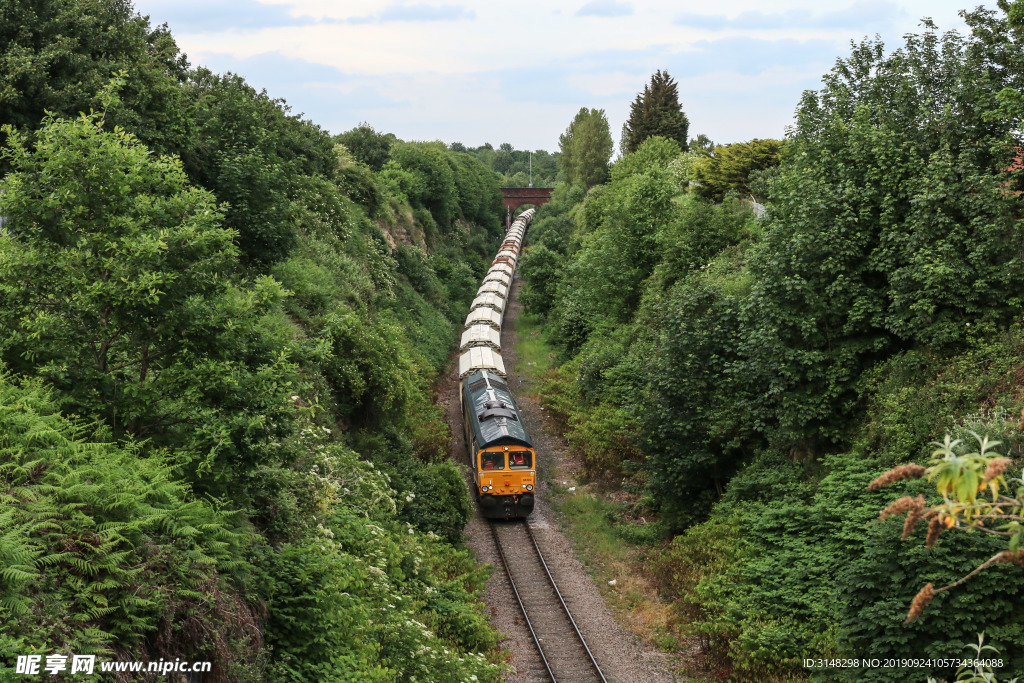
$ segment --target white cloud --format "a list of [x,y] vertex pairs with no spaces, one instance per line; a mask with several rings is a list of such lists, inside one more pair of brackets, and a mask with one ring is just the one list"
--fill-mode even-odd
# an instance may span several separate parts
[[[217,70],[231,68],[338,133],[362,120],[403,137],[460,140],[468,144],[509,141],[522,148],[557,148],[557,139],[580,106],[606,108],[616,137],[630,102],[656,68],[667,69],[678,81],[693,132],[704,132],[721,141],[782,135],[803,89],[814,86],[836,57],[848,55],[850,42],[880,30],[892,42],[917,27],[917,17],[932,15],[943,28],[954,24],[963,0],[851,0],[830,10],[808,0],[728,0],[713,6],[682,5],[676,0],[582,0],[555,8],[549,0],[493,0],[487,3],[453,0],[215,0],[183,6],[176,0],[137,0],[136,7],[156,24],[166,21],[194,64],[208,62]],[[620,16],[575,15],[585,7]],[[264,55],[280,54],[287,68],[277,68]],[[706,18],[674,23],[684,13]]]
[[580,8],[576,13],[577,16],[614,17],[619,17],[632,15],[634,11],[632,4],[628,2],[620,2],[616,0],[592,0]]

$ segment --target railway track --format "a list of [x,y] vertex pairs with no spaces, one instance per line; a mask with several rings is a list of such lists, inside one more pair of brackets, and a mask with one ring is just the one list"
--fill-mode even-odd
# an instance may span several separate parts
[[557,587],[527,521],[494,521],[489,524],[506,573],[540,655],[540,662],[530,666],[527,672],[534,680],[558,683],[581,682],[609,683],[589,649]]

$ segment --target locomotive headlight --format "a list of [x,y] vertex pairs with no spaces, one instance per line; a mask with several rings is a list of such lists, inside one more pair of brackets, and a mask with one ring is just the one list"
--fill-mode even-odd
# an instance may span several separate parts
[[485,485],[486,486],[482,486],[481,490],[484,492],[487,492],[489,489],[489,487]]
[[527,483],[526,488],[528,491],[532,491],[533,490],[533,486],[532,484],[528,484]]

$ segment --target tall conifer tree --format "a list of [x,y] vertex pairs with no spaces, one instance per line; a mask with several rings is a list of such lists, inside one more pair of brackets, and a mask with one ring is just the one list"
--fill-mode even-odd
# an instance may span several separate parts
[[632,104],[629,118],[623,127],[620,145],[622,154],[634,153],[647,138],[654,136],[660,136],[677,141],[683,150],[687,150],[688,130],[689,122],[679,102],[678,85],[667,72],[659,70],[651,77],[651,81],[636,98]]

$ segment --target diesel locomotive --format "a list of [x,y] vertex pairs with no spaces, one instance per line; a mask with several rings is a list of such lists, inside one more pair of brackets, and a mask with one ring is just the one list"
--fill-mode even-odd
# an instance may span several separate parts
[[462,383],[462,404],[467,448],[472,464],[476,494],[484,517],[491,518],[525,517],[533,510],[536,479],[536,453],[520,417],[518,408],[505,381],[488,370],[480,370],[465,378]]
[[466,319],[461,342],[459,363],[460,397],[465,429],[464,435],[477,498],[483,515],[488,518],[508,518],[525,517],[533,510],[536,481],[536,452],[521,419],[519,409],[508,386],[501,353],[500,330],[513,276],[526,229],[536,210],[531,209],[522,213],[512,225],[479,290]]

